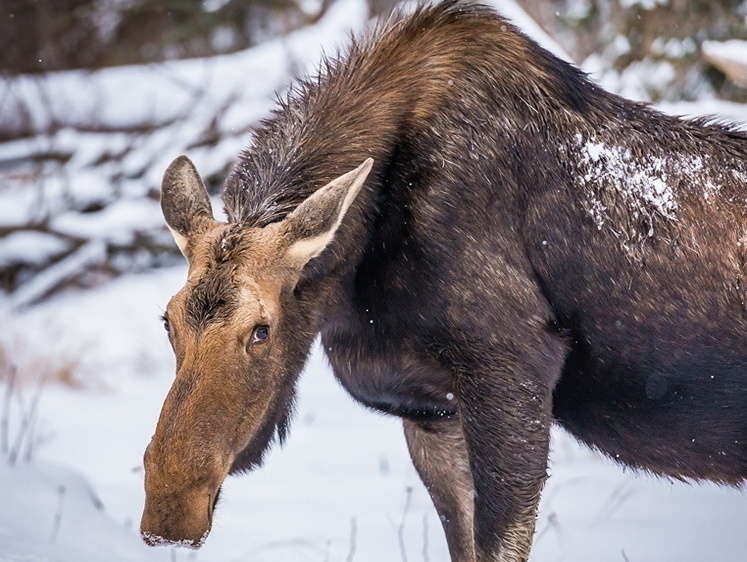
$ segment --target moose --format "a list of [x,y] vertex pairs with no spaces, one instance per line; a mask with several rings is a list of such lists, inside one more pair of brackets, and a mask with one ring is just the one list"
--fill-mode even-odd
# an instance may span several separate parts
[[163,320],[176,357],[177,373],[144,456],[146,497],[140,532],[149,544],[178,543],[200,547],[209,532],[214,508],[224,478],[259,466],[267,448],[287,435],[297,380],[317,335],[337,377],[352,396],[365,405],[401,418],[410,454],[442,520],[451,558],[460,562],[514,562],[528,560],[547,462],[551,426],[558,423],[583,443],[628,466],[666,476],[739,485],[747,480],[747,134],[725,123],[677,118],[604,91],[575,67],[551,55],[486,6],[449,2],[419,7],[353,41],[345,55],[325,62],[318,76],[298,82],[257,129],[225,180],[223,198],[228,222],[215,221],[205,188],[191,160],[179,156],[164,173],[161,202],[165,220],[189,265],[186,285],[169,301]]

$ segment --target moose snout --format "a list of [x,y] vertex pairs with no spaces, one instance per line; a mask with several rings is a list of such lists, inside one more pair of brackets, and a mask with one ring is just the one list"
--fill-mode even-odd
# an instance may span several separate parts
[[217,392],[214,386],[196,384],[196,371],[181,370],[166,398],[153,438],[145,451],[143,461],[145,472],[145,500],[140,529],[143,540],[151,546],[172,544],[195,548],[202,546],[211,529],[214,505],[220,488],[232,465],[235,455],[225,435],[230,434],[233,427],[225,422],[225,418],[215,414],[210,402]]
[[150,497],[146,493],[146,500],[140,527],[142,539],[150,546],[169,545],[176,545],[194,548],[201,548],[211,529],[213,509],[218,492],[212,493],[207,489],[177,493],[171,493]]

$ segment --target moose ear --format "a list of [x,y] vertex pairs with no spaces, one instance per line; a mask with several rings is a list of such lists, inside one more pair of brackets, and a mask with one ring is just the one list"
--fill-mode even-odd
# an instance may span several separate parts
[[285,238],[289,241],[288,255],[296,262],[305,265],[311,258],[318,256],[332,240],[344,216],[363,185],[373,165],[373,159],[369,158],[359,167],[335,179],[311,195],[281,222]]
[[186,256],[187,243],[189,238],[206,219],[213,220],[212,210],[208,195],[203,183],[193,163],[185,156],[179,156],[169,166],[163,176],[161,191],[161,206],[165,220],[174,237],[182,253]]

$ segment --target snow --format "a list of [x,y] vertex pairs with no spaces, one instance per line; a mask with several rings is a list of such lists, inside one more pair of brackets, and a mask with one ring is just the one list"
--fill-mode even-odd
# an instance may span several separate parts
[[651,53],[661,55],[667,58],[672,59],[682,58],[686,55],[691,54],[697,51],[697,44],[693,38],[689,37],[682,39],[670,38],[665,42],[662,37],[658,37],[651,43]]
[[168,560],[167,553],[150,550],[144,545],[132,540],[132,533],[124,526],[102,512],[103,507],[88,481],[79,473],[63,466],[47,462],[37,462],[12,466],[0,462],[0,495],[3,499],[4,509],[0,510],[0,561],[21,561],[100,562],[104,552],[107,561],[120,562]]
[[[668,182],[668,170],[679,169],[686,164],[689,170],[695,173],[703,168],[702,160],[696,159],[694,163],[677,162],[681,165],[673,168],[667,159],[651,155],[645,159],[634,159],[629,148],[621,146],[610,145],[590,139],[586,139],[579,133],[576,138],[578,146],[572,148],[573,152],[580,151],[580,162],[584,168],[583,183],[590,186],[597,185],[608,185],[618,192],[632,208],[634,215],[657,213],[668,218],[673,218],[677,205],[672,187]],[[592,213],[600,230],[604,224],[603,205],[595,197],[593,191],[589,189],[592,202]]]
[[[287,87],[292,70],[313,66],[324,51],[334,53],[347,39],[347,34],[363,27],[368,9],[365,0],[349,0],[333,4],[317,24],[237,53],[214,57],[90,71],[65,71],[36,76],[0,76],[0,132],[22,132],[29,138],[0,144],[0,227],[43,226],[98,244],[104,242],[104,256],[124,271],[132,271],[141,265],[127,245],[136,235],[141,245],[157,247],[164,229],[157,200],[147,195],[159,188],[164,170],[175,157],[188,152],[204,178],[222,175],[246,143],[249,128],[268,114],[276,95]],[[24,276],[29,277],[36,273],[34,261],[25,261]],[[151,255],[150,265],[160,260]]]
[[[166,560],[168,547],[140,551],[136,532],[143,501],[141,458],[173,376],[173,359],[158,317],[167,299],[182,285],[187,271],[181,267],[117,279],[99,289],[54,300],[15,316],[6,339],[25,339],[26,354],[19,356],[19,375],[42,365],[53,365],[65,349],[79,357],[80,378],[94,386],[83,392],[48,384],[42,395],[34,461],[0,472],[1,495],[14,516],[0,519],[0,557],[32,553],[41,560],[94,561],[96,552],[122,560]],[[177,550],[177,560],[227,561],[346,560],[354,546],[354,561],[401,560],[399,528],[409,560],[443,560],[449,559],[437,516],[408,458],[399,421],[367,411],[351,400],[333,379],[320,350],[316,349],[301,380],[298,410],[288,443],[283,449],[270,452],[266,465],[255,473],[226,480],[213,531],[200,551]],[[629,560],[693,562],[708,559],[739,562],[746,548],[747,501],[742,491],[710,485],[689,485],[629,472],[581,447],[559,430],[554,436],[551,474],[543,498],[532,560],[577,562],[622,559],[623,550]],[[62,483],[68,488],[64,500],[78,507],[64,508],[57,542],[49,542],[60,500],[57,491]],[[89,548],[88,528],[103,538]],[[92,489],[102,502],[104,511],[95,508]],[[87,484],[66,484],[68,477]]]
[[[606,225],[608,208],[602,201],[613,206],[618,199],[628,206],[633,217],[649,217],[649,230],[645,234],[649,237],[654,234],[654,218],[659,217],[671,220],[677,220],[679,190],[685,185],[708,201],[721,190],[721,186],[727,181],[726,174],[743,180],[747,179],[744,166],[727,167],[713,163],[704,156],[687,154],[668,153],[661,155],[651,150],[635,156],[630,148],[598,140],[594,136],[588,138],[579,133],[571,145],[560,150],[579,155],[581,170],[580,180],[586,191],[586,208],[600,230]],[[683,177],[691,179],[683,184]]]
[[[194,122],[195,112],[203,113],[206,118],[212,117],[212,109],[224,105],[227,100],[238,97],[238,101],[268,100],[288,79],[288,64],[294,64],[304,67],[314,63],[323,50],[334,52],[346,33],[362,26],[367,12],[365,1],[350,0],[332,6],[326,16],[315,26],[237,53],[215,57],[157,63],[145,66],[123,66],[92,72],[83,70],[50,73],[42,76],[0,77],[0,120],[7,128],[22,116],[31,116],[33,131],[47,131],[56,123],[62,122],[81,129],[93,128],[103,123],[111,127],[130,128],[154,122],[189,119]],[[235,125],[244,127],[248,120],[244,112]]]
[[633,62],[624,68],[622,72],[610,67],[606,57],[602,57],[597,54],[592,54],[581,65],[582,69],[604,88],[636,101],[649,101],[653,92],[665,93],[676,76],[674,68],[670,62],[665,60],[647,60]]
[[743,104],[713,99],[706,99],[696,102],[663,102],[657,105],[657,108],[673,115],[684,117],[710,116],[715,118],[720,121],[725,121],[733,123],[743,130],[747,129],[747,104]]
[[704,41],[701,46],[705,54],[712,56],[717,56],[743,65],[747,65],[747,41],[736,39],[725,41]]
[[569,62],[573,62],[572,57],[549,35],[513,0],[486,0],[484,4],[491,6],[544,48],[552,52],[557,56],[562,59]]
[[60,254],[69,249],[69,243],[60,237],[40,231],[22,231],[13,233],[0,239],[0,268],[10,265],[17,261],[26,260],[39,265],[45,262],[48,256]]
[[[42,127],[64,110],[69,95],[81,101],[73,116],[84,126],[94,113],[123,126],[137,125],[142,119],[185,119],[168,130],[141,139],[120,166],[135,179],[117,185],[116,206],[75,222],[48,196],[51,189],[90,202],[113,194],[89,166],[108,150],[116,152],[132,143],[132,137],[62,129],[49,147],[72,152],[73,172],[60,179],[53,169],[43,187],[48,206],[40,207],[40,196],[17,171],[17,182],[0,191],[0,224],[14,224],[22,214],[49,212],[59,229],[92,240],[9,299],[0,296],[0,373],[11,359],[25,384],[26,408],[38,378],[46,378],[34,427],[30,463],[23,456],[13,465],[0,453],[0,561],[247,561],[441,561],[449,559],[439,520],[408,456],[399,421],[366,410],[348,397],[335,381],[320,350],[316,348],[300,381],[298,410],[288,443],[268,455],[265,466],[251,474],[226,480],[212,531],[201,550],[144,547],[137,531],[143,500],[142,454],[152,434],[164,398],[173,379],[174,361],[159,318],[168,299],[184,284],[185,265],[115,279],[95,289],[63,295],[34,307],[27,307],[55,281],[88,260],[100,258],[106,241],[121,243],[121,230],[153,227],[159,220],[156,204],[138,200],[176,154],[187,151],[202,171],[216,172],[238,151],[243,139],[230,137],[215,146],[186,147],[208,124],[211,108],[236,94],[243,97],[220,117],[220,131],[242,130],[269,109],[271,93],[284,86],[290,58],[308,66],[322,51],[333,52],[348,30],[362,27],[367,9],[363,0],[339,0],[318,25],[236,55],[142,68],[118,68],[96,77],[77,72],[60,75],[54,81],[0,82],[36,105],[35,124]],[[747,500],[744,491],[712,485],[674,482],[624,470],[558,431],[554,433],[550,477],[543,496],[532,561],[740,562],[747,550]],[[640,176],[630,175],[631,198],[671,216],[676,212],[676,199],[667,188],[664,175],[673,164],[652,160]],[[32,251],[40,256],[58,251],[57,242],[40,234],[2,240],[0,263]],[[616,173],[631,172],[624,152],[592,138],[578,141],[592,172],[604,159],[614,161]],[[714,101],[666,105],[663,109],[678,114],[714,113],[747,122],[745,106]],[[1,145],[0,163],[17,159],[41,141],[34,139]],[[530,34],[539,30],[514,3],[493,1]],[[16,397],[9,417],[11,437],[18,434],[24,407]],[[38,99],[59,85],[60,101],[47,113]],[[108,91],[100,107],[83,89],[88,87]],[[0,107],[0,122],[15,118],[11,105]],[[186,94],[193,85],[209,85],[207,92]],[[543,43],[563,56],[546,35]]]
[[702,51],[704,60],[715,66],[720,70],[725,73],[727,77],[742,87],[747,87],[747,41],[734,39],[722,42],[714,41],[705,41],[702,45]]
[[620,0],[619,4],[621,8],[625,9],[629,9],[639,7],[644,10],[652,10],[661,5],[663,6],[669,4],[669,0]]
[[51,223],[55,231],[71,236],[92,239],[99,238],[121,244],[127,244],[137,230],[157,228],[163,223],[162,213],[153,200],[142,198],[121,200],[106,206],[103,210],[93,213],[84,213],[69,211],[53,218]]
[[[284,450],[271,455],[265,468],[247,478],[230,478],[225,484],[213,531],[197,560],[277,560],[279,555],[293,561],[329,551],[333,559],[343,559],[350,547],[351,522],[355,520],[357,549],[368,551],[369,559],[388,551],[395,560],[400,549],[396,529],[402,517],[409,487],[420,486],[407,458],[399,422],[369,413],[342,393],[317,350],[304,377],[294,431]],[[158,318],[161,308],[186,277],[185,267],[119,279],[95,291],[46,303],[15,317],[12,332],[18,339],[33,333],[35,339],[46,343],[40,348],[27,343],[28,353],[19,360],[19,373],[27,372],[34,364],[54,364],[54,357],[63,349],[89,350],[80,357],[81,378],[96,381],[97,390],[82,393],[51,386],[44,391],[39,433],[46,436],[36,458],[56,460],[85,474],[100,494],[107,511],[129,529],[137,524],[143,500],[141,457],[153,431],[161,405],[173,377],[173,359]],[[437,548],[440,530],[422,486],[412,496],[406,516],[406,536],[413,545],[423,540],[423,517],[428,514],[431,549]],[[65,318],[66,332],[60,332],[54,318]],[[366,560],[362,551],[355,560]]]
[[69,256],[54,265],[47,268],[15,292],[9,299],[12,306],[17,308],[32,303],[41,298],[62,281],[69,278],[90,263],[101,263],[105,257],[105,247],[100,241],[91,241],[84,244]]

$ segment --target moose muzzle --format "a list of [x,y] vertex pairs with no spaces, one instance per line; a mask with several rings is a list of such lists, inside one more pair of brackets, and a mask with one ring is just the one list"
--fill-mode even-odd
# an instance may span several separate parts
[[200,548],[211,528],[213,510],[219,490],[230,469],[234,456],[229,446],[220,435],[227,433],[225,426],[216,423],[210,407],[204,400],[204,393],[192,390],[194,376],[188,372],[179,374],[167,397],[154,435],[144,454],[145,482],[145,503],[141,523],[141,536],[149,545],[174,544]]
[[213,509],[217,493],[207,488],[202,488],[189,491],[167,492],[154,496],[149,495],[146,500],[141,523],[141,534],[144,541],[151,546],[173,544],[195,548],[201,547],[211,529]]

